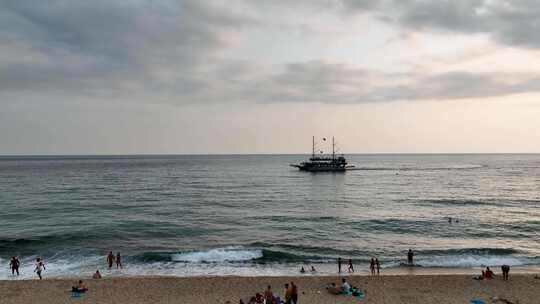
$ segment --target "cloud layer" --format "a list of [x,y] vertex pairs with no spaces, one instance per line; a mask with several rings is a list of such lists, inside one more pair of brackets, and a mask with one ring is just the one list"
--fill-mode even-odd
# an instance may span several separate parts
[[[48,92],[68,98],[81,95],[123,99],[136,97],[177,104],[219,102],[299,102],[352,103],[406,100],[477,98],[540,91],[540,76],[534,73],[506,73],[495,69],[490,73],[477,73],[463,70],[424,73],[414,72],[393,73],[360,67],[334,60],[310,60],[275,66],[224,56],[223,51],[233,49],[244,31],[265,27],[262,16],[268,8],[286,9],[287,2],[242,2],[220,3],[197,1],[168,1],[152,2],[135,0],[117,1],[78,1],[54,0],[42,3],[8,0],[0,4],[0,61],[0,93],[40,94],[46,98]],[[540,49],[540,9],[532,0],[500,1],[496,0],[408,1],[343,0],[297,2],[298,18],[304,18],[302,6],[330,8],[337,14],[347,13],[347,18],[355,18],[359,14],[369,14],[401,30],[437,32],[485,33],[499,43],[529,49]],[[273,44],[269,39],[263,47]]]

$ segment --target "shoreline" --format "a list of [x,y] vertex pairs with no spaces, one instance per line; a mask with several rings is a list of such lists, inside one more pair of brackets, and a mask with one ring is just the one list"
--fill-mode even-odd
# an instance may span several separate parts
[[[301,303],[371,303],[375,304],[392,303],[469,303],[471,299],[482,299],[487,303],[493,303],[489,300],[493,297],[505,298],[515,304],[518,300],[520,304],[536,303],[540,295],[540,279],[535,279],[535,274],[519,274],[510,272],[510,281],[504,281],[498,276],[492,280],[474,281],[471,275],[465,274],[382,275],[377,278],[363,275],[341,276],[297,276],[255,277],[222,276],[208,277],[112,277],[95,280],[82,278],[90,291],[81,300],[86,303],[192,303],[196,304],[209,303],[238,303],[240,299],[247,300],[257,292],[263,292],[267,285],[272,285],[274,292],[283,297],[283,284],[293,281],[299,286]],[[0,294],[3,298],[0,302],[17,304],[36,303],[36,295],[39,299],[39,303],[69,303],[73,301],[70,290],[71,286],[76,284],[78,278],[52,278],[41,280],[0,280]],[[367,295],[362,301],[351,296],[339,295],[330,295],[324,288],[330,282],[337,282],[344,276],[351,284],[360,288]]]
[[[135,278],[141,279],[152,278],[217,278],[287,278],[285,277],[298,278],[327,277],[371,277],[370,271],[363,269],[353,273],[343,272],[339,273],[323,272],[318,272],[312,273],[308,271],[304,274],[297,273],[269,275],[264,273],[251,275],[229,274],[190,275],[182,276],[174,274],[169,275],[165,274],[155,274],[141,275],[125,274],[121,272],[114,272],[112,275],[105,270],[101,272],[103,279],[112,279]],[[464,275],[475,276],[480,274],[486,267],[455,268],[441,267],[409,267],[403,266],[401,267],[381,269],[380,276],[435,276],[458,275]],[[540,266],[512,266],[510,274],[523,275],[540,275]],[[91,279],[93,273],[89,272],[85,272],[78,276],[71,275],[61,276],[47,276],[46,270],[43,274],[44,280],[68,280]],[[33,273],[31,278],[25,277],[26,278],[8,275],[7,279],[0,279],[0,282],[19,281],[37,281],[37,276]],[[497,274],[500,274],[500,266],[489,267]]]

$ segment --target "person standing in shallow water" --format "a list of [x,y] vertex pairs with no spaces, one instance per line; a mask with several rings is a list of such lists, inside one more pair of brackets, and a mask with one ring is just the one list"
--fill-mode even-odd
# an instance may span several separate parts
[[338,266],[338,273],[341,273],[341,269],[342,261],[341,257],[338,257],[338,262],[337,260]]
[[352,259],[349,259],[348,262],[348,270],[349,274],[350,272],[354,272],[354,269]]
[[41,258],[37,258],[36,261],[36,267],[34,271],[36,272],[40,280],[42,279],[42,275],[41,275],[43,270],[45,270],[45,266],[43,260],[42,262]]
[[116,266],[118,270],[118,268],[122,269],[123,268],[122,265],[121,257],[120,252],[117,252],[116,259]]
[[115,259],[114,255],[112,251],[111,250],[107,256],[107,259],[109,271],[111,269],[115,260]]
[[19,269],[20,263],[19,259],[15,256],[13,256],[10,262],[11,272],[12,270],[12,275],[16,274],[14,273],[16,272],[18,277],[19,273]]
[[372,257],[370,263],[370,267],[371,275],[374,276],[375,274],[375,259],[373,258]]
[[378,259],[379,258],[375,258],[375,263],[377,275],[381,274],[380,273],[380,263]]
[[414,254],[412,250],[410,249],[409,248],[407,255],[407,260],[409,265],[413,265],[414,263]]

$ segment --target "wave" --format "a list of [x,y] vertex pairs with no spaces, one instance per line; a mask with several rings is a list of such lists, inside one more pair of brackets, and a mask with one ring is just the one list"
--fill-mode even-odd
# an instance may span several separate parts
[[468,170],[479,169],[487,167],[486,165],[476,165],[473,164],[469,165],[461,165],[439,166],[435,166],[431,167],[427,166],[423,167],[407,166],[385,167],[355,167],[348,170],[381,171],[433,171],[456,170]]
[[171,260],[177,262],[189,262],[193,263],[200,262],[224,262],[247,261],[262,258],[263,254],[262,250],[256,249],[247,249],[231,247],[226,248],[221,248],[213,249],[205,251],[199,251],[171,254]]

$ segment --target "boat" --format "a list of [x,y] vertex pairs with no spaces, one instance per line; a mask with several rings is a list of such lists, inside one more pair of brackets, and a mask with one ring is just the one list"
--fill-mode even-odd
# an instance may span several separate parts
[[[355,166],[349,165],[343,155],[336,156],[335,149],[335,141],[333,136],[332,139],[332,154],[327,156],[320,156],[316,155],[315,150],[315,138],[313,135],[312,146],[312,154],[308,161],[303,162],[299,164],[291,164],[290,166],[298,168],[300,171],[317,172],[344,172],[349,169]],[[323,140],[327,140],[324,137]]]

